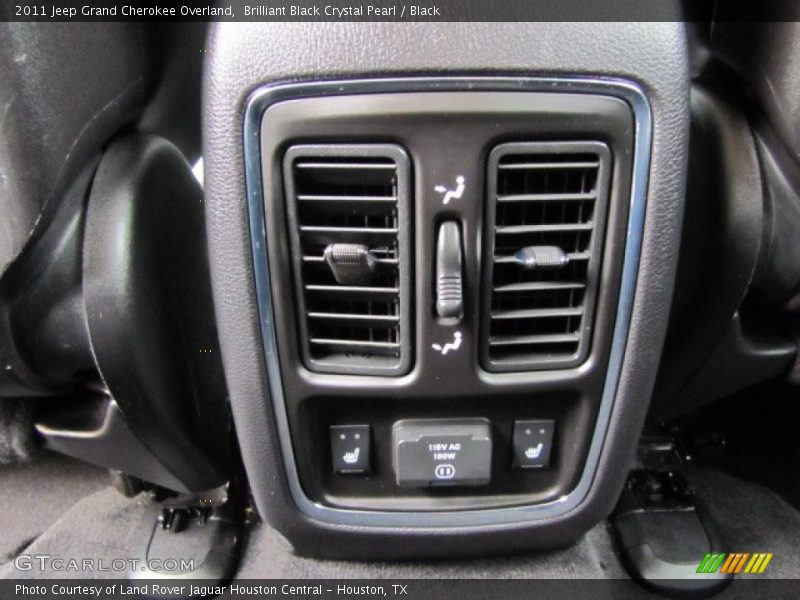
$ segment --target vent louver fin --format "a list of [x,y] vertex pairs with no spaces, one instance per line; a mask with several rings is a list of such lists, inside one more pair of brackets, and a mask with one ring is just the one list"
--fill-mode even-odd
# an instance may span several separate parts
[[409,162],[404,150],[393,145],[323,145],[290,147],[284,159],[284,174],[298,313],[299,346],[307,369],[320,372],[358,374],[398,375],[407,371],[410,360],[409,327],[410,269],[409,218]]
[[[588,353],[605,224],[611,160],[607,146],[598,142],[538,142],[502,144],[490,154],[487,177],[489,193],[486,223],[487,256],[485,261],[482,324],[482,361],[486,369],[497,371],[518,371],[568,367],[580,364]],[[536,257],[548,257],[550,261],[536,265]]]

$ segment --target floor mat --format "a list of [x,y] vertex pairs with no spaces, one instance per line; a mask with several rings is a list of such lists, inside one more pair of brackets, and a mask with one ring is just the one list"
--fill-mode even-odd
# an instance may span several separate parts
[[54,523],[75,503],[95,492],[110,485],[110,478],[107,470],[74,460],[68,457],[47,451],[42,451],[26,462],[0,466],[0,533],[0,564],[6,562]]

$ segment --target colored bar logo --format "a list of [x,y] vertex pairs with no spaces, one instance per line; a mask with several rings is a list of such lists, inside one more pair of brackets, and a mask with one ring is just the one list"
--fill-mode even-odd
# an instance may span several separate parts
[[735,574],[742,572],[749,574],[762,574],[773,557],[773,553],[707,553],[697,568],[696,572],[706,574],[716,573]]

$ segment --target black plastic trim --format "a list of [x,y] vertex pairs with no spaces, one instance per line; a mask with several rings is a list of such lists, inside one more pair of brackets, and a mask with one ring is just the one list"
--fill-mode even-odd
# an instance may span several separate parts
[[[648,100],[637,86],[626,81],[597,78],[464,78],[416,79],[404,79],[288,84],[264,88],[250,99],[245,117],[244,145],[252,246],[263,340],[266,351],[267,370],[292,497],[302,513],[318,521],[333,524],[367,526],[443,527],[474,526],[532,521],[563,515],[579,506],[589,493],[603,446],[624,355],[633,304],[642,240],[652,135],[652,119]],[[477,90],[539,91],[601,94],[622,99],[628,104],[635,118],[633,179],[621,292],[613,338],[611,357],[585,468],[579,482],[570,493],[552,502],[495,509],[429,512],[344,510],[315,503],[306,496],[298,479],[289,432],[276,345],[268,259],[264,236],[265,228],[262,200],[261,124],[263,114],[269,106],[281,100],[303,97],[407,91]]]

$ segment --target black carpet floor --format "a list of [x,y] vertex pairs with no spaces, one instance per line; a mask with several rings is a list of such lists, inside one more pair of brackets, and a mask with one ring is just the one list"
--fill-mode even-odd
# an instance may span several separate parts
[[414,579],[443,578],[458,579],[518,579],[537,578],[560,579],[615,579],[627,577],[615,553],[605,523],[592,528],[576,545],[564,550],[502,558],[448,561],[404,562],[369,562],[320,560],[298,557],[292,554],[290,545],[270,527],[262,525],[253,531],[237,576],[239,578],[291,578]]
[[32,460],[11,465],[0,465],[0,547],[0,563],[5,563],[44,532],[77,502],[110,485],[108,471],[58,454],[42,451],[35,455]]
[[[25,553],[46,553],[64,558],[104,557],[108,559],[139,556],[144,533],[152,527],[159,508],[143,495],[133,499],[123,498],[111,487],[90,493],[102,484],[102,478],[91,469],[55,459],[47,468],[41,465],[27,472],[0,470],[0,483],[4,506],[13,508],[16,517],[3,523],[2,530],[11,541],[6,544],[13,550],[32,537],[37,538],[25,549]],[[319,560],[297,557],[283,538],[268,526],[261,524],[251,529],[237,575],[240,579],[263,578],[370,578],[437,578],[511,579],[520,578],[620,579],[626,577],[606,526],[601,524],[592,529],[572,549],[507,558],[454,561],[385,563]],[[800,579],[800,513],[774,493],[762,486],[741,481],[715,469],[690,470],[690,478],[708,506],[710,514],[722,535],[726,551],[773,552],[774,557],[764,576],[779,579]],[[6,578],[85,576],[81,573],[54,573],[37,569],[23,572],[17,570],[11,560],[0,568],[0,576]],[[121,577],[124,573],[106,572],[93,576]],[[42,534],[33,524],[23,528],[22,523],[36,521],[39,530],[49,525]],[[47,518],[26,514],[46,512]],[[74,505],[57,517],[71,501]]]

